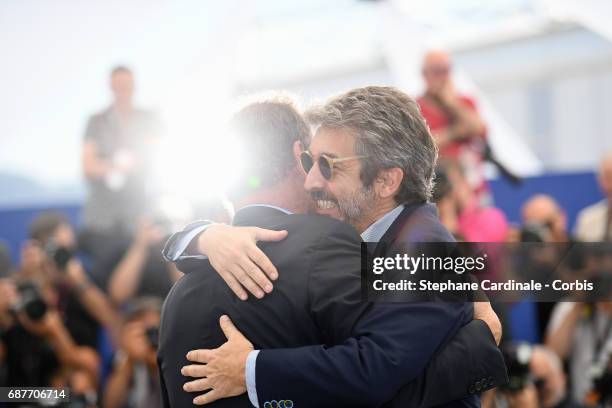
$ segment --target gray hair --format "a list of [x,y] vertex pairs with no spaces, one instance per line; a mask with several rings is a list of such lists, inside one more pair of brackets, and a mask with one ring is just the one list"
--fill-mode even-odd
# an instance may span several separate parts
[[333,98],[323,105],[312,109],[307,114],[307,119],[315,126],[346,129],[353,132],[356,138],[355,147],[356,154],[366,156],[361,160],[362,168],[360,176],[365,186],[371,185],[381,169],[400,168],[403,172],[403,179],[395,199],[397,203],[426,202],[432,197],[434,173],[437,156],[437,148],[426,123],[416,102],[406,94],[393,87],[370,86],[362,88],[357,88]]
[[[262,187],[270,187],[282,180],[292,171],[296,169],[296,163],[293,153],[293,144],[298,141],[305,146],[310,142],[310,130],[293,99],[288,94],[274,93],[248,100],[246,105],[232,116],[229,123],[229,128],[233,131],[240,146],[248,154],[243,163],[243,173],[236,185],[232,187],[228,193],[231,199],[236,199],[245,194]],[[248,180],[257,180],[256,184],[250,185]]]

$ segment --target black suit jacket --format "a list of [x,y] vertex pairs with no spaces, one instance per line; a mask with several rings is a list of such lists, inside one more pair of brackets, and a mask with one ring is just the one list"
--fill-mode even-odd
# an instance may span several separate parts
[[[484,321],[473,320],[461,328],[451,340],[437,351],[425,371],[411,382],[403,386],[395,397],[384,407],[395,407],[472,406],[478,403],[478,394],[508,382],[506,366],[501,352],[497,346],[490,330]],[[442,242],[451,243],[456,240],[439,221],[437,209],[434,204],[408,204],[403,211],[382,237],[373,256],[392,256],[397,253],[402,254],[412,251],[414,245],[419,243]]]
[[[229,315],[237,327],[254,345],[256,349],[290,347],[297,347],[313,344],[334,344],[342,342],[351,334],[354,325],[370,305],[360,302],[360,237],[350,226],[330,218],[307,215],[287,215],[273,208],[259,206],[246,208],[238,212],[234,220],[234,225],[254,225],[271,229],[286,229],[290,234],[284,241],[268,245],[262,242],[261,247],[277,268],[280,276],[272,293],[260,300],[251,298],[244,303],[233,294],[206,260],[182,265],[184,271],[197,270],[182,277],[174,286],[165,301],[161,319],[158,357],[165,406],[180,407],[191,406],[194,395],[181,390],[187,379],[181,375],[180,368],[188,363],[184,355],[191,349],[218,347],[226,341],[217,321],[222,314]],[[210,405],[221,407],[250,407],[247,394],[238,397],[221,400]]]

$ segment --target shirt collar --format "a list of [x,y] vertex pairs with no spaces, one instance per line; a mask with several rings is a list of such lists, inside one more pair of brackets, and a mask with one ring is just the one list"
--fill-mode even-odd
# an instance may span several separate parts
[[405,208],[403,204],[396,206],[393,210],[388,212],[367,228],[361,235],[362,240],[365,242],[378,242],[383,236],[389,228]]

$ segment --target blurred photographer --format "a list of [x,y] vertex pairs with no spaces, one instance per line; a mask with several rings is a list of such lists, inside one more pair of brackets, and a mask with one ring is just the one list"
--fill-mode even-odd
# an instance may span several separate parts
[[158,343],[160,316],[162,301],[157,298],[141,298],[134,300],[128,307],[121,331],[120,349],[116,352],[113,370],[105,388],[103,403],[103,408],[150,408],[161,407],[161,392],[156,360]]
[[[570,260],[564,256],[570,254],[569,250],[574,241],[568,231],[568,225],[566,213],[553,197],[543,194],[537,194],[528,199],[521,208],[522,223],[519,235],[519,242],[532,244],[516,248],[523,254],[515,258],[522,264],[516,266],[517,271],[522,274],[522,280],[535,279],[539,281],[547,281],[560,277],[565,280],[572,278],[573,272],[565,267],[569,262],[561,264],[560,259]],[[551,302],[536,302],[539,326],[539,339],[543,340],[546,334],[546,327],[550,319],[555,303]],[[555,292],[551,286],[541,291],[542,296],[549,299],[558,296],[559,292]]]
[[[592,304],[576,302],[561,302],[556,305],[547,330],[546,345],[556,353],[563,360],[568,362],[571,394],[577,401],[601,401],[612,398],[612,390],[609,384],[601,383],[607,376],[608,380],[612,377],[612,368],[610,364],[610,353],[612,353],[612,302],[600,302]],[[603,359],[602,369],[597,373],[593,373],[593,368]]]
[[93,348],[76,344],[63,322],[59,312],[52,304],[53,294],[51,290],[41,290],[39,286],[32,282],[3,279],[0,283],[0,326],[3,332],[1,342],[5,348],[7,373],[3,386],[71,386],[76,379],[80,378],[80,389],[85,393],[96,395],[99,359]]
[[78,344],[87,345],[95,348],[97,344],[99,325],[105,328],[114,336],[119,322],[119,317],[116,311],[103,292],[93,285],[77,255],[77,247],[75,231],[66,217],[58,213],[48,212],[40,215],[32,223],[30,227],[30,235],[31,241],[27,243],[24,250],[23,265],[20,272],[25,279],[36,279],[41,281],[53,290],[56,304],[68,329]]
[[522,209],[522,218],[521,241],[526,242],[552,242],[565,243],[574,241],[568,232],[567,217],[564,210],[560,206],[552,197],[543,194],[539,194],[532,197],[523,204]]
[[424,57],[422,67],[422,76],[426,86],[425,93],[417,101],[439,149],[440,160],[458,162],[465,170],[466,181],[479,199],[485,198],[488,189],[485,181],[483,165],[483,156],[486,140],[486,125],[477,110],[476,101],[471,97],[460,93],[456,90],[452,76],[453,67],[450,56],[447,52],[440,50],[429,50]]
[[1,283],[0,321],[2,326],[2,341],[6,350],[7,370],[7,384],[12,385],[46,386],[56,384],[71,384],[74,378],[80,384],[88,383],[89,392],[95,393],[99,363],[96,351],[99,322],[111,330],[117,325],[118,317],[105,297],[89,280],[80,262],[75,256],[75,244],[74,231],[65,217],[55,213],[44,213],[35,219],[30,227],[30,239],[22,247],[21,264],[17,271]]
[[[118,247],[113,257],[107,259],[107,269],[113,271],[108,279],[108,293],[113,302],[117,305],[121,305],[133,298],[145,296],[165,297],[174,283],[182,275],[173,264],[165,262],[162,256],[163,244],[172,230],[171,223],[165,216],[152,216],[142,220],[139,225],[135,234],[126,251]],[[112,264],[117,265],[110,269]]]
[[561,361],[555,353],[546,347],[538,345],[533,346],[527,343],[505,343],[502,347],[509,374],[509,383],[497,391],[492,404],[488,406],[497,407],[520,408],[580,408],[584,405],[577,404],[568,394],[566,390],[566,379]]

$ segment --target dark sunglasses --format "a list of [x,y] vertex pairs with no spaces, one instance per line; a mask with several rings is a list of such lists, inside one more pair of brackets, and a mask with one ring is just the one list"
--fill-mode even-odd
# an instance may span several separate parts
[[[333,175],[333,169],[336,163],[348,161],[367,157],[365,156],[353,156],[341,158],[332,158],[323,154],[319,156],[317,162],[322,176],[328,181],[332,179]],[[300,161],[303,169],[306,174],[308,174],[314,165],[314,159],[312,155],[309,151],[306,150],[301,152],[300,157]]]

